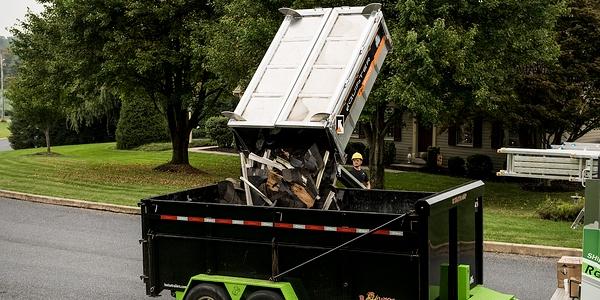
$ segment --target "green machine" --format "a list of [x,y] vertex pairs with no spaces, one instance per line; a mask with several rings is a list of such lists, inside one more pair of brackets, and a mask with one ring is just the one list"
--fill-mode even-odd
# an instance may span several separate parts
[[591,300],[600,299],[600,180],[598,176],[598,163],[600,155],[600,144],[586,143],[563,143],[565,144],[546,149],[501,148],[497,152],[507,154],[507,168],[498,172],[497,175],[502,176],[563,180],[582,183],[585,188],[585,206],[575,222],[579,222],[582,215],[584,216],[582,266],[581,300]]
[[592,179],[586,181],[586,197],[583,238],[582,282],[581,291],[581,300],[596,299],[600,299],[600,229],[599,225],[600,219],[600,179]]

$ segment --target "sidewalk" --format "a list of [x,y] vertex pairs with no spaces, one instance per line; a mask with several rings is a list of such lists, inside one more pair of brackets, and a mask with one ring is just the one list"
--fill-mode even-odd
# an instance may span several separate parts
[[[98,210],[117,213],[140,215],[140,209],[136,207],[108,204],[72,199],[36,195],[24,193],[0,190],[0,197],[26,201],[56,205]],[[529,245],[498,242],[484,241],[484,251],[488,252],[534,256],[543,257],[554,257],[559,258],[563,256],[582,256],[582,249],[533,245]]]
[[203,147],[199,147],[189,148],[188,151],[191,152],[203,153],[212,154],[222,155],[235,156],[239,156],[239,154],[234,153],[230,153],[218,151],[212,151],[207,149],[214,149],[219,147],[217,146],[205,146]]

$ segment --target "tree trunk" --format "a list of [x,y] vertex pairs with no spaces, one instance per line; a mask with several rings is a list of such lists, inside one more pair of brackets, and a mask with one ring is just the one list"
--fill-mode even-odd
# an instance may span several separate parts
[[385,171],[383,159],[386,130],[385,121],[385,115],[386,103],[376,103],[376,109],[373,116],[370,120],[365,132],[366,137],[369,144],[369,171],[371,187],[378,189],[384,189],[384,177]]
[[172,158],[170,162],[172,164],[182,164],[189,165],[188,149],[189,145],[189,131],[184,129],[183,130],[179,130],[175,132],[171,132],[173,152],[172,153]]
[[50,154],[51,152],[50,138],[49,131],[49,127],[46,127],[44,130],[45,138],[47,149],[47,153]]
[[172,158],[169,164],[180,165],[189,165],[188,147],[189,145],[189,134],[191,130],[189,123],[189,119],[187,110],[175,107],[176,106],[168,106],[167,118],[172,144]]
[[556,130],[554,133],[552,143],[551,141],[551,145],[558,145],[562,144],[562,137],[564,133],[564,130]]

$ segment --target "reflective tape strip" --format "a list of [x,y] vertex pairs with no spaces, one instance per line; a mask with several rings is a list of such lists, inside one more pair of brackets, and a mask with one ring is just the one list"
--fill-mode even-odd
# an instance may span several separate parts
[[324,231],[324,226],[318,225],[305,225],[305,229],[309,230],[318,231]]
[[167,215],[162,215],[160,216],[161,220],[177,220],[177,216]]
[[286,228],[291,229],[293,228],[293,224],[287,223],[275,223],[275,227],[278,228]]
[[244,224],[244,225],[251,226],[261,226],[261,222],[257,221],[246,221],[245,219]]
[[[363,234],[369,232],[370,229],[348,227],[344,226],[340,227],[308,224],[298,224],[278,222],[250,221],[252,220],[238,220],[218,218],[202,217],[174,216],[176,215],[160,215],[161,220],[194,222],[199,223],[206,223],[225,224],[249,226],[260,227],[272,227],[284,229],[290,229],[331,232],[352,233]],[[381,229],[372,233],[376,235],[399,236],[403,236],[403,231],[396,231]]]

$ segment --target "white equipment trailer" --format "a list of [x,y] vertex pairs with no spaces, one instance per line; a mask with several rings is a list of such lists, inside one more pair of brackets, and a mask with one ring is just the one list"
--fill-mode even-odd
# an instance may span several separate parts
[[586,143],[564,143],[563,145],[553,146],[549,149],[500,148],[497,152],[507,154],[507,165],[506,170],[500,170],[496,175],[504,176],[561,180],[576,182],[581,182],[585,188],[585,207],[574,222],[574,226],[579,222],[585,211],[584,222],[583,250],[582,265],[581,300],[593,300],[600,299],[600,179],[598,179],[598,162],[600,155],[600,144]]
[[594,178],[598,178],[598,160],[600,156],[600,144],[582,143],[566,143],[559,146],[554,146],[550,149],[500,148],[497,153],[502,153],[507,155],[507,163],[506,170],[501,170],[496,174],[499,176],[505,176],[535,178],[581,182],[585,185],[585,180]]

